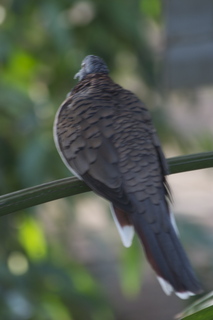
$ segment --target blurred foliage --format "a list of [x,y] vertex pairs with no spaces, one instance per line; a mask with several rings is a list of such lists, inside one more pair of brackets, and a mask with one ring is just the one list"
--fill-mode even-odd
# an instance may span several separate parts
[[85,268],[73,261],[71,257],[67,258],[67,254],[62,247],[51,246],[47,243],[42,228],[36,220],[27,214],[23,213],[14,219],[9,218],[1,220],[1,228],[6,226],[6,222],[10,227],[7,234],[1,235],[1,250],[0,254],[1,258],[0,276],[1,282],[0,297],[0,315],[2,319],[12,320],[35,319],[67,320],[76,319],[98,319],[98,315],[105,320],[114,318],[109,308],[104,301],[104,296],[100,288],[89,274]]
[[141,1],[141,9],[142,11],[145,15],[146,16],[150,17],[156,20],[159,20],[161,18],[162,8],[161,9],[162,4],[160,0],[145,0]]
[[158,1],[154,0],[151,5],[144,1],[113,0],[105,2],[96,0],[97,1],[41,1],[31,2],[14,0],[9,1],[3,0],[0,7],[0,70],[1,74],[0,83],[0,106],[1,110],[0,125],[0,150],[5,150],[1,153],[0,178],[0,194],[49,180],[55,177],[65,176],[67,171],[61,164],[52,141],[52,125],[55,112],[58,107],[75,83],[73,76],[77,71],[84,56],[93,53],[104,58],[112,71],[124,51],[128,61],[133,55],[135,59],[135,69],[144,80],[147,85],[153,87],[156,81],[153,55],[146,42],[144,35],[146,27],[143,17],[143,11],[155,14]]
[[[57,154],[52,137],[52,127],[55,113],[58,107],[75,83],[73,76],[78,70],[84,55],[95,54],[105,59],[113,73],[121,56],[125,52],[125,64],[133,56],[135,60],[134,72],[138,73],[149,87],[155,87],[155,68],[153,55],[146,42],[144,35],[146,26],[142,16],[148,14],[156,17],[156,1],[152,1],[154,10],[146,3],[144,7],[141,1],[120,0],[116,1],[87,1],[49,0],[45,1],[3,0],[0,5],[0,171],[0,194],[3,194],[70,175]],[[55,319],[65,320],[80,319],[112,319],[113,315],[98,285],[87,270],[81,265],[73,261],[69,254],[63,250],[63,240],[59,235],[57,246],[46,240],[44,227],[39,221],[38,215],[29,215],[22,213],[17,216],[2,217],[0,227],[1,240],[0,255],[1,262],[0,275],[1,289],[0,318],[7,320],[28,319],[32,320]],[[122,71],[118,67],[116,73]]]
[[134,296],[140,291],[141,287],[143,272],[143,265],[144,255],[142,261],[141,256],[141,245],[138,240],[138,238],[136,242],[134,238],[134,240],[132,246],[127,250],[123,250],[123,254],[121,258],[122,262],[120,270],[120,278],[122,289],[124,293],[127,297],[131,297]]
[[[2,0],[0,6],[0,162],[0,194],[3,194],[70,175],[57,154],[52,137],[52,128],[54,115],[58,107],[75,83],[73,76],[78,70],[82,60],[88,54],[100,55],[107,63],[113,75],[117,78],[131,71],[151,96],[156,87],[158,72],[154,54],[147,42],[146,36],[147,27],[146,23],[150,18],[158,24],[161,16],[161,2],[157,0],[111,0],[107,1],[39,0],[35,1],[17,0]],[[42,222],[36,210],[33,210],[34,216],[29,211],[1,218],[0,229],[0,284],[0,318],[7,320],[70,320],[74,319],[109,320],[114,318],[113,311],[104,294],[103,290],[87,269],[73,258],[74,253],[67,250],[61,233],[50,241],[45,222]],[[136,246],[124,255],[125,268],[129,267],[131,271],[123,283],[126,292],[135,292],[138,284],[134,276],[135,267],[139,274],[140,263],[137,253],[140,249]],[[158,127],[166,127],[164,114],[161,118],[164,124]],[[139,97],[142,90],[138,90]]]

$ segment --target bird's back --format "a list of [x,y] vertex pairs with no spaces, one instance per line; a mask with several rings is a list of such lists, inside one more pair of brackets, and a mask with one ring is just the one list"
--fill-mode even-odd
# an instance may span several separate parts
[[[143,201],[147,196],[155,203],[160,202],[158,188],[162,188],[164,181],[164,176],[167,172],[166,162],[160,150],[160,145],[153,127],[149,113],[140,100],[132,93],[116,84],[106,75],[97,74],[89,76],[75,87],[69,97],[62,106],[58,115],[59,119],[58,122],[57,133],[59,144],[64,151],[66,159],[74,170],[80,175],[92,172],[99,181],[104,183],[108,182],[111,186],[121,183],[121,179],[127,193],[133,193],[137,199]],[[116,180],[109,182],[115,172]]]
[[121,236],[125,245],[130,246],[132,238],[132,229],[133,225],[142,242],[149,261],[156,272],[164,289],[168,294],[174,289],[180,297],[184,298],[193,293],[200,292],[200,287],[194,275],[188,260],[178,239],[170,216],[168,204],[166,198],[169,194],[165,176],[168,172],[167,165],[148,111],[143,104],[134,94],[114,83],[107,74],[96,73],[87,75],[75,87],[60,108],[57,114],[55,124],[55,139],[58,150],[66,165],[97,193],[112,202],[112,211]]

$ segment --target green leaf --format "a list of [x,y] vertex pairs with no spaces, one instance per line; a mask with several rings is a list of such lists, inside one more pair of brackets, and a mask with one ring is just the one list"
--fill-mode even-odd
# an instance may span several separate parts
[[209,294],[198,300],[190,306],[183,312],[177,317],[178,319],[191,320],[212,320],[213,318],[213,292],[210,292]]
[[[75,178],[67,178],[25,189],[1,196],[0,199],[0,216],[7,214],[30,207],[43,203],[65,197],[85,192],[91,190],[84,182],[79,180]],[[172,158],[168,160],[171,174],[176,173],[213,167],[213,152],[205,152],[207,153],[196,154]]]
[[190,316],[184,317],[186,318],[181,318],[187,320],[212,320],[213,318],[213,308],[212,306],[202,310],[195,313]]
[[161,13],[161,1],[159,0],[141,0],[141,9],[144,14],[152,18],[159,18]]
[[26,88],[29,84],[33,77],[32,76],[35,71],[36,67],[36,60],[30,55],[23,51],[16,49],[18,50],[14,51],[11,57],[10,64],[4,79],[7,82],[16,86],[19,88],[26,90]]
[[32,260],[42,260],[46,255],[47,247],[45,239],[41,228],[37,222],[32,217],[28,216],[26,217],[25,217],[20,226],[19,231],[18,238],[22,245],[25,249],[29,256]]
[[57,295],[48,293],[50,294],[45,295],[42,297],[44,302],[43,301],[43,306],[45,314],[53,320],[59,320],[57,319],[64,320],[73,320],[73,318],[70,313],[70,310],[68,310]]

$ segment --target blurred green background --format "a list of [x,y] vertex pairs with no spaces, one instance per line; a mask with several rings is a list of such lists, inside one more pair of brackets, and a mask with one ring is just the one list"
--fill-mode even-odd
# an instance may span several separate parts
[[[167,154],[208,151],[212,149],[212,141],[208,128],[196,131],[196,141],[172,122],[171,108],[167,113],[168,97],[162,96],[160,83],[162,67],[161,45],[158,38],[164,24],[162,9],[162,3],[158,0],[123,0],[93,1],[51,0],[42,1],[10,0],[2,0],[0,6],[0,195],[38,184],[69,176],[70,174],[63,164],[55,148],[52,135],[54,116],[59,106],[76,82],[72,77],[79,69],[82,59],[89,54],[99,55],[107,62],[113,79],[134,92],[149,105],[161,139],[164,143]],[[89,193],[83,195],[46,204],[1,218],[0,225],[0,319],[9,320],[45,320],[118,319],[154,319],[158,314],[158,319],[169,319],[182,308],[183,304],[178,299],[165,297],[150,271],[144,271],[144,260],[137,239],[130,250],[123,249],[104,201]],[[213,262],[211,250],[212,240],[211,231],[203,225],[192,224],[189,218],[181,218],[180,225],[182,238],[188,251],[192,248],[191,258],[207,290],[212,288],[209,281],[213,274],[211,270]],[[203,251],[201,255],[197,256],[197,250]],[[188,93],[183,93],[189,102]],[[183,94],[176,94],[182,100]],[[169,300],[170,306],[165,308]]]

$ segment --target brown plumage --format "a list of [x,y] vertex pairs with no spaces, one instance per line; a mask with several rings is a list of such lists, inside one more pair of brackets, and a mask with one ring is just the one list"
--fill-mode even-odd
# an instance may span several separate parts
[[170,214],[166,197],[169,197],[165,176],[168,172],[167,164],[149,114],[143,103],[131,92],[114,83],[108,75],[108,70],[102,59],[94,56],[87,56],[82,63],[82,68],[77,76],[81,80],[74,88],[61,106],[56,116],[54,131],[56,146],[64,162],[71,171],[86,182],[95,192],[112,203],[112,213],[124,244],[130,247],[133,235],[133,226],[141,240],[148,259],[153,268],[156,272],[159,280],[165,292],[169,295],[173,289],[180,298],[186,298],[191,295],[202,292],[175,231]]

